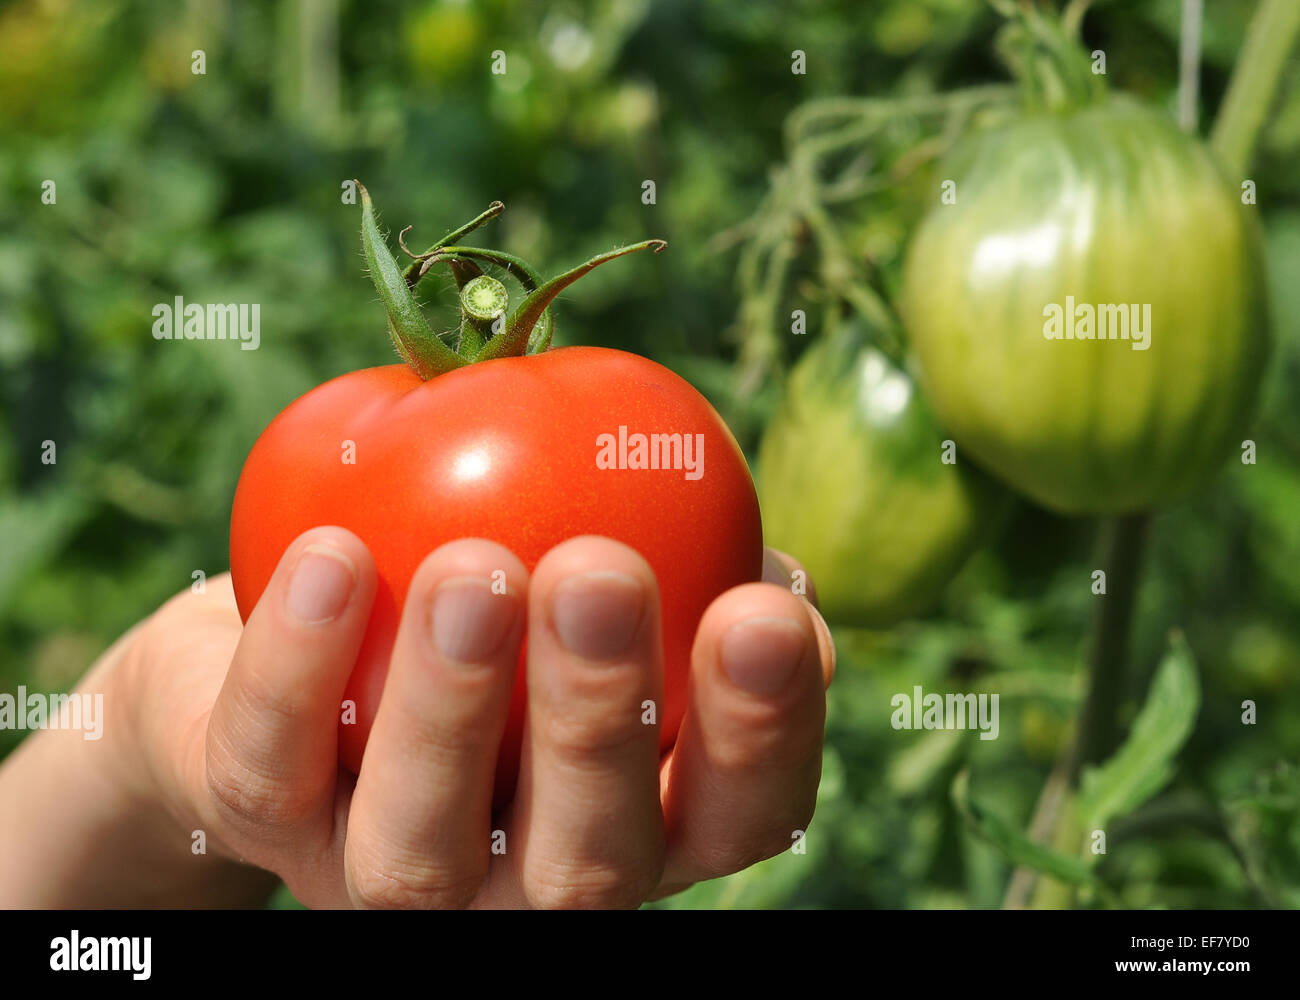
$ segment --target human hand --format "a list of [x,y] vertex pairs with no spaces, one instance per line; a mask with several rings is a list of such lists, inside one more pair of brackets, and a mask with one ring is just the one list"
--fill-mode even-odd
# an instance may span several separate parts
[[[689,706],[674,748],[660,759],[657,726],[642,724],[642,702],[662,695],[658,586],[645,560],[624,545],[597,536],[573,539],[548,552],[530,576],[517,558],[496,543],[470,538],[447,544],[428,557],[413,578],[361,774],[354,777],[336,766],[339,703],[363,634],[377,582],[373,563],[361,540],[341,528],[317,528],[291,544],[246,626],[241,626],[228,576],[209,581],[205,594],[184,593],[163,607],[132,635],[108,680],[116,703],[128,706],[126,756],[134,800],[155,802],[153,827],[171,829],[177,851],[159,870],[175,870],[175,884],[203,895],[200,865],[212,883],[230,884],[231,869],[245,861],[282,877],[299,900],[313,907],[627,907],[742,868],[787,849],[812,814],[820,771],[826,685],[835,665],[829,632],[812,607],[789,592],[789,560],[770,552],[765,575],[786,585],[756,582],[719,596],[700,623],[693,651]],[[526,622],[528,637],[528,713],[518,788],[512,802],[493,815],[493,776]],[[196,859],[189,849],[194,831],[203,830],[213,859]],[[492,571],[505,570],[506,594],[491,592]],[[244,873],[239,880],[256,897],[266,886]]]

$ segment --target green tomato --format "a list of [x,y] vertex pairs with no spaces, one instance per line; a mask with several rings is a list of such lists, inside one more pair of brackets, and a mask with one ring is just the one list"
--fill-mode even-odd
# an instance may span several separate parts
[[1074,112],[1026,116],[968,138],[941,172],[956,200],[932,207],[907,250],[900,303],[923,386],[940,420],[975,459],[1015,488],[1058,512],[1112,514],[1164,504],[1203,482],[1242,438],[1269,350],[1261,241],[1252,206],[1246,207],[1201,143],[1179,131],[1165,116],[1121,97]]
[[810,347],[791,373],[784,397],[761,442],[758,459],[759,496],[766,542],[799,558],[808,569],[827,618],[847,624],[883,627],[927,609],[980,541],[986,529],[1000,519],[1008,494],[962,458],[944,437],[913,381],[851,327]]

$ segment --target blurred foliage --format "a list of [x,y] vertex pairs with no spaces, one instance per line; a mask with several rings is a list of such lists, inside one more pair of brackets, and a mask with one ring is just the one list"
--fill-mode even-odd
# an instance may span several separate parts
[[[1006,80],[991,47],[998,21],[983,0],[518,2],[17,0],[0,7],[0,552],[0,688],[69,686],[116,635],[190,582],[190,572],[225,568],[229,509],[242,460],[261,429],[292,398],[342,371],[394,360],[358,248],[359,209],[340,202],[343,180],[362,178],[394,231],[412,223],[411,244],[422,244],[500,198],[508,208],[487,239],[551,273],[626,241],[666,237],[668,253],[605,267],[557,304],[557,342],[613,345],[658,358],[696,382],[752,449],[776,391],[738,392],[734,228],[768,198],[771,171],[785,160],[783,122],[806,99],[839,95],[912,95]],[[985,812],[1022,829],[1077,711],[1092,598],[1093,526],[1023,505],[1000,538],[965,567],[934,616],[883,633],[839,629],[840,669],[830,699],[824,778],[805,848],[655,905],[667,907],[997,907],[1010,874],[1005,856],[965,826],[949,791],[960,773]],[[1116,825],[1098,874],[1129,906],[1300,906],[1300,396],[1300,174],[1300,66],[1293,65],[1254,168],[1268,240],[1278,344],[1255,430],[1259,465],[1231,464],[1208,490],[1157,518],[1138,611],[1127,706],[1136,715],[1174,624],[1183,627],[1200,672],[1200,713],[1163,789]],[[1106,49],[1111,84],[1172,108],[1177,72],[1178,0],[1097,3],[1083,25],[1088,44]],[[878,269],[884,290],[917,209],[906,183],[844,201],[833,219],[850,255]],[[1002,738],[983,742],[972,733],[893,731],[890,696],[914,688],[1000,692]],[[155,342],[150,309],[179,295],[188,301],[261,303],[261,350],[246,352],[227,342]],[[1203,37],[1202,132],[1220,100],[1252,3],[1209,0]],[[449,294],[429,311],[445,327],[455,322]],[[791,49],[806,50],[808,74],[790,73]],[[1258,703],[1257,725],[1240,724],[1242,700]],[[657,205],[641,203],[645,179],[657,183]],[[507,73],[489,72],[495,49],[506,52]],[[57,203],[41,203],[44,181],[57,182]],[[906,129],[889,139],[901,151],[917,140]],[[42,463],[44,441],[56,442],[58,464]],[[784,341],[776,353],[777,373],[795,351]],[[194,50],[205,52],[206,74],[191,72]],[[0,731],[0,754],[22,735]]]

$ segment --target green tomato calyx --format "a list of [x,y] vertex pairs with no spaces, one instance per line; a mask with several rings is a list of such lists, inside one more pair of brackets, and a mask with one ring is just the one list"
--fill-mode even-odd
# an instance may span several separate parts
[[[409,225],[398,236],[399,246],[412,262],[400,270],[378,226],[372,201],[365,187],[355,180],[362,204],[361,234],[365,259],[388,316],[390,336],[400,356],[425,380],[474,362],[541,352],[550,346],[553,329],[550,306],[559,293],[598,266],[610,260],[651,247],[656,253],[668,246],[664,240],[651,239],[601,254],[546,282],[522,259],[501,251],[457,245],[460,239],[504,211],[504,205],[497,200],[477,217],[450,232],[421,254],[412,253],[404,242]],[[413,293],[420,280],[438,263],[447,263],[457,285],[462,316],[459,341],[455,351],[429,327]],[[503,282],[484,273],[481,264],[499,267],[519,282],[527,295],[513,312],[508,314],[509,296]]]
[[1064,112],[1080,108],[1101,100],[1107,95],[1103,54],[1099,65],[1080,43],[1079,30],[1081,13],[1059,17],[1029,4],[995,3],[1007,19],[996,40],[996,49],[1020,84],[1025,105],[1030,109]]

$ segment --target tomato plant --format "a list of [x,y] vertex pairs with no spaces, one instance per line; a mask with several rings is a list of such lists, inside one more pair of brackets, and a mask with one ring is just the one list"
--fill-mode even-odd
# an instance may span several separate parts
[[1063,111],[1038,111],[975,134],[955,151],[939,175],[954,182],[950,203],[935,204],[913,238],[906,258],[900,306],[929,400],[962,448],[1006,482],[1049,507],[1065,513],[1125,513],[1163,504],[1201,483],[1241,440],[1269,349],[1261,242],[1253,213],[1201,143],[1180,131],[1166,116],[1120,96]]
[[[717,413],[687,382],[654,362],[622,351],[587,347],[549,348],[549,299],[593,262],[546,284],[522,271],[531,293],[507,321],[505,290],[471,261],[504,258],[493,251],[438,247],[412,264],[415,279],[440,259],[453,263],[465,313],[459,353],[435,348],[392,257],[379,239],[366,196],[367,250],[400,352],[412,362],[351,372],[324,384],[291,403],[260,436],[242,470],[231,519],[231,570],[240,611],[246,620],[291,539],[316,524],[340,525],[359,535],[374,556],[381,583],[346,698],[356,703],[356,724],[340,724],[341,762],[356,772],[375,715],[406,590],[418,563],[439,545],[461,537],[485,537],[508,547],[531,569],[546,551],[567,538],[595,533],[625,542],[645,557],[657,575],[662,605],[665,699],[658,712],[664,749],[671,745],[684,711],[691,646],[700,616],[717,595],[761,574],[762,540],[756,495],[743,455]],[[514,786],[525,705],[522,652],[510,719],[499,757],[497,801]],[[635,435],[673,436],[641,443]],[[536,353],[511,354],[524,346]]]
[[758,463],[759,493],[768,543],[799,555],[816,582],[820,604],[832,620],[880,628],[927,609],[1005,508],[1006,493],[949,446],[911,378],[866,341],[860,329],[848,326],[810,346],[791,373],[782,402],[762,438]]

